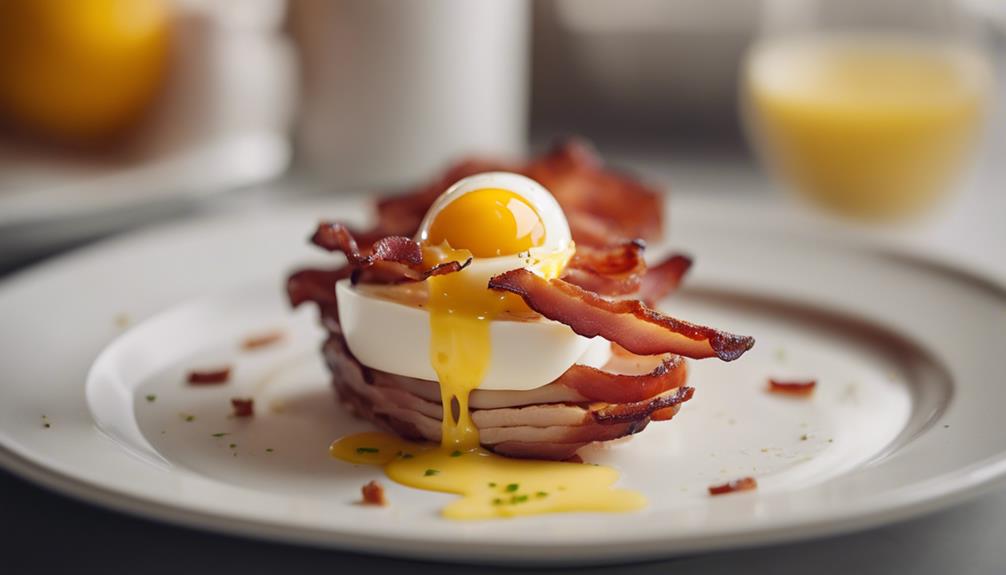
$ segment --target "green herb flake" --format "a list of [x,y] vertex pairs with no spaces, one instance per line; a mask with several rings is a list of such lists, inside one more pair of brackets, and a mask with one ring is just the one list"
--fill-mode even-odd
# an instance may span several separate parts
[[548,493],[544,491],[539,491],[536,493],[536,497],[541,498],[547,497],[548,495]]
[[269,453],[273,453],[274,451],[274,449],[272,448],[267,448],[266,447],[265,452]]
[[495,498],[492,500],[492,504],[495,505],[501,505],[503,502],[504,501],[500,498]]
[[529,500],[527,495],[513,495],[510,501],[512,504],[516,504],[523,503]]
[[155,394],[149,394],[145,396],[146,401],[151,403],[155,401],[156,401],[157,397]]
[[216,438],[220,438],[225,436],[229,434],[228,433],[222,432],[217,432],[219,433],[214,433],[213,432],[212,437]]
[[515,483],[511,483],[506,486],[505,489],[506,492],[516,492],[519,488],[519,484]]
[[449,455],[452,457],[460,457],[462,454],[462,452],[457,450],[455,450]]
[[236,443],[230,443],[229,446],[229,448],[234,449],[238,446],[237,445]]
[[488,485],[488,487],[493,488],[497,487],[497,483],[493,482],[489,482]]
[[424,476],[432,476],[440,474],[439,470],[430,468],[432,469],[426,469],[424,473]]
[[802,434],[800,438],[801,441],[807,441],[809,437],[807,434]]
[[191,414],[181,413],[178,415],[186,422],[191,422],[195,420],[195,416]]
[[359,447],[355,449],[357,454],[369,454],[378,453],[380,449],[373,447]]

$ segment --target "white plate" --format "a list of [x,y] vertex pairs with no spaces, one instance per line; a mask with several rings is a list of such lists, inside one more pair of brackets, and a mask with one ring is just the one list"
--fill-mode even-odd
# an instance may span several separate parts
[[[1001,286],[921,260],[867,250],[840,239],[796,234],[779,225],[766,226],[742,211],[708,211],[700,201],[676,198],[671,226],[675,246],[693,252],[698,262],[686,290],[665,303],[678,316],[757,336],[756,348],[737,363],[692,362],[696,396],[673,422],[653,425],[630,442],[589,452],[590,458],[622,469],[624,485],[644,491],[652,505],[642,513],[621,515],[557,515],[488,522],[451,523],[435,514],[450,497],[390,485],[391,508],[380,510],[353,505],[361,485],[378,473],[327,458],[327,443],[344,432],[367,428],[335,406],[317,352],[320,335],[311,309],[288,312],[281,293],[285,273],[299,264],[331,261],[303,242],[318,217],[360,219],[361,205],[335,202],[190,223],[124,237],[23,273],[0,287],[0,359],[5,375],[0,391],[0,463],[46,486],[117,509],[214,530],[378,553],[443,560],[581,563],[647,558],[830,534],[895,521],[959,501],[1006,473],[1006,436],[1000,413],[1006,394],[996,362],[1006,350],[1006,294]],[[770,375],[818,377],[819,388],[810,402],[766,395],[763,388]],[[185,370],[223,362],[236,365],[235,380],[223,387],[193,389],[181,383]],[[759,478],[759,491],[710,499],[705,486],[745,474]],[[279,327],[290,335],[280,346],[242,353],[237,344],[243,337]],[[227,419],[229,397],[254,395],[260,413],[251,422]],[[127,331],[117,324],[125,313],[135,322]]]

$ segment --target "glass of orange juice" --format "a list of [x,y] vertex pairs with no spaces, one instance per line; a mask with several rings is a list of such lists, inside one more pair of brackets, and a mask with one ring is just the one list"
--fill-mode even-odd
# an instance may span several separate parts
[[919,213],[953,187],[976,147],[993,84],[992,68],[965,13],[955,10],[956,2],[879,0],[861,1],[766,0],[762,36],[752,45],[745,60],[742,82],[742,112],[750,139],[763,162],[784,184],[817,203],[841,214],[873,219],[887,219]]

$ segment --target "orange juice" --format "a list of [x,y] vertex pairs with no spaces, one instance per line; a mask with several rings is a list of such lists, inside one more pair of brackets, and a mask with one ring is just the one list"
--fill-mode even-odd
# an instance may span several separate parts
[[991,68],[976,50],[940,41],[888,36],[853,35],[783,39],[765,42],[754,47],[748,57],[744,85],[747,120],[755,142],[767,163],[783,180],[821,204],[847,214],[871,217],[887,217],[918,211],[945,190],[966,161],[973,146],[991,83]]

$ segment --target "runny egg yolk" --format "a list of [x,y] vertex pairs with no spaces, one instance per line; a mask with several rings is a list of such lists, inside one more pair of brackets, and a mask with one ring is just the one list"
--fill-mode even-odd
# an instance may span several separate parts
[[546,234],[544,224],[539,214],[523,197],[509,190],[487,188],[465,194],[444,207],[436,217],[430,227],[426,241],[431,245],[440,245],[444,242],[455,248],[463,248],[471,252],[472,256],[483,258],[516,254],[544,244]]
[[[619,474],[611,468],[573,463],[513,459],[498,456],[480,447],[479,432],[469,414],[469,394],[480,385],[491,360],[490,323],[506,311],[528,311],[523,301],[512,294],[489,290],[484,276],[462,272],[430,277],[427,281],[431,337],[430,360],[440,384],[443,413],[440,447],[413,443],[386,433],[365,433],[345,437],[331,444],[331,456],[353,463],[381,465],[391,480],[420,489],[459,494],[464,496],[443,510],[443,516],[454,519],[477,519],[569,511],[632,511],[645,505],[645,499],[638,493],[612,488]],[[547,234],[539,213],[523,197],[507,190],[488,188],[466,193],[448,204],[435,216],[424,242],[424,262],[431,267],[441,262],[515,255],[543,245]],[[534,262],[536,269],[550,279],[560,275],[571,250]]]

